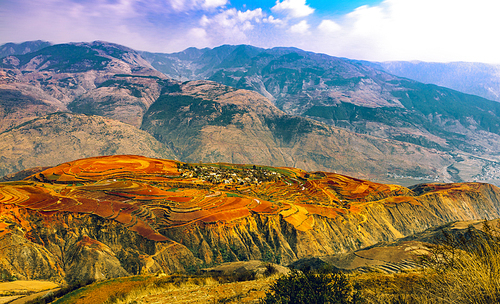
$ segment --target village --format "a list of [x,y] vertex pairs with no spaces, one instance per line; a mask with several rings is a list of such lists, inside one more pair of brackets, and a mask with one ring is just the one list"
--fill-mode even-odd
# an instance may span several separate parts
[[207,181],[213,184],[233,184],[242,185],[259,184],[263,182],[279,181],[283,176],[278,172],[273,171],[255,166],[249,167],[242,167],[241,169],[237,169],[226,167],[222,164],[210,166],[206,166],[187,164],[181,164],[179,167],[183,177],[188,178],[192,177]]

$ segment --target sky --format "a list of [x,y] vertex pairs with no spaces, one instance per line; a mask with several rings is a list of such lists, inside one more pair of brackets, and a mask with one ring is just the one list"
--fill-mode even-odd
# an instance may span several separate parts
[[189,47],[210,48],[225,44],[246,44],[267,48],[282,46],[299,48],[310,51],[354,59],[375,61],[412,60],[435,62],[468,61],[500,64],[500,43],[498,39],[500,28],[500,0],[355,0],[351,1],[329,0],[104,0],[0,0],[0,43],[42,40],[59,43],[101,40],[121,44],[137,50],[168,53],[181,51]]

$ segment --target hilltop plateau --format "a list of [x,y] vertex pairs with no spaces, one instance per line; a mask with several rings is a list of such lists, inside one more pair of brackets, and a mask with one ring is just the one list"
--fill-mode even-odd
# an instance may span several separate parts
[[80,159],[41,171],[23,180],[0,183],[0,263],[4,278],[16,277],[20,279],[47,279],[60,282],[90,279],[102,279],[132,274],[185,272],[225,262],[259,260],[286,265],[301,258],[325,256],[348,252],[384,241],[389,241],[453,221],[500,218],[500,190],[492,185],[476,183],[450,184],[423,184],[413,188],[375,183],[338,174],[319,171],[309,172],[294,168],[245,165],[188,163],[128,155]]

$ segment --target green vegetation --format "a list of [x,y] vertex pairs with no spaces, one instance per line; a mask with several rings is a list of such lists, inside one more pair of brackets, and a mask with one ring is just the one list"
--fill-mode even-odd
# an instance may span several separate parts
[[[63,303],[72,296],[76,296],[87,288],[85,287],[95,282],[92,280],[87,281],[80,281],[64,287],[56,291],[49,293],[42,297],[26,302],[26,304],[38,304],[55,303],[53,304]],[[56,301],[54,300],[59,299]]]
[[[244,114],[247,110],[233,104],[222,105],[216,102],[190,96],[176,95],[162,95],[151,106],[144,115],[141,129],[149,133],[161,142],[169,144],[174,136],[178,146],[185,145],[195,147],[200,141],[199,133],[203,127],[212,125],[215,126],[226,126],[231,124],[235,116],[239,114]],[[184,151],[189,155],[193,151]],[[175,90],[175,86],[170,88]],[[212,155],[216,160],[216,156]],[[205,157],[210,157],[210,154]]]
[[[400,99],[407,109],[396,107],[387,107],[369,108],[343,102],[335,106],[324,106],[316,105],[307,110],[303,115],[321,119],[342,127],[346,127],[360,133],[369,133],[371,129],[364,124],[371,121],[381,123],[399,128],[404,127],[414,128],[419,125],[435,135],[445,138],[450,146],[468,152],[473,152],[484,148],[471,145],[463,134],[453,132],[453,124],[459,123],[466,127],[470,127],[474,120],[483,130],[500,134],[500,104],[496,102],[491,102],[478,97],[465,95],[443,88],[435,89],[422,85],[422,88],[408,91],[396,91],[392,93]],[[394,139],[444,151],[448,151],[450,147],[444,147],[424,137],[414,135],[402,134],[391,137]],[[440,122],[434,122],[432,116],[438,113],[444,113],[439,117]],[[430,102],[431,99],[439,99],[439,102]],[[471,107],[471,101],[477,106]],[[491,111],[485,110],[491,108]]]
[[[154,120],[158,120],[166,122],[173,125],[179,125],[187,116],[193,118],[191,128],[200,129],[206,123],[209,125],[220,125],[224,126],[231,123],[233,117],[237,114],[243,114],[245,111],[238,109],[238,105],[230,105],[222,106],[216,102],[188,96],[179,96],[163,95],[151,106],[145,116],[149,121]],[[188,108],[188,110],[183,109]]]
[[361,303],[361,297],[357,287],[353,286],[345,274],[341,273],[314,273],[310,272],[302,273],[297,271],[293,271],[288,275],[282,276],[271,285],[270,291],[266,293],[266,297],[261,300],[261,304],[317,304],[329,303],[344,304],[348,304]]
[[160,80],[162,79],[156,76],[144,75],[140,75],[122,74],[116,74],[112,77],[127,77],[136,78],[140,78],[153,79]]
[[331,86],[354,86],[358,84],[361,80],[366,78],[368,77],[361,77],[345,78],[340,77],[336,78],[333,78],[324,82],[326,85]]
[[4,111],[3,115],[11,114],[18,111],[26,108],[30,105],[46,105],[42,100],[33,98],[32,96],[25,95],[18,91],[6,89],[0,89],[0,108]]
[[118,45],[103,43],[105,44],[99,43],[92,43],[92,48],[104,51],[107,55],[111,56],[118,59],[122,59],[122,55],[126,53],[127,53],[127,51],[123,49],[122,48],[122,47]]
[[0,282],[8,281],[16,281],[17,279],[17,277],[8,272],[6,269],[0,269]]
[[98,88],[105,87],[113,87],[122,88],[130,90],[132,96],[139,98],[141,98],[142,94],[141,90],[145,87],[141,84],[137,84],[128,82],[127,80],[117,79],[111,79],[101,83],[98,87]]
[[265,122],[269,128],[277,138],[279,138],[285,143],[290,143],[295,137],[312,132],[314,129],[320,127],[307,120],[300,117],[288,116],[276,116],[278,117],[266,118]]
[[444,151],[450,150],[442,146],[437,143],[430,140],[422,136],[415,135],[409,134],[403,134],[396,136],[391,137],[396,140],[410,143],[418,145],[423,147],[440,150],[446,150]]
[[460,93],[456,91],[432,85],[407,81],[400,84],[409,90],[392,91],[392,94],[399,99],[406,109],[412,109],[416,110],[418,114],[425,116],[434,115],[438,113],[442,115],[442,120],[449,119],[457,120],[467,128],[474,122],[484,130],[494,133],[500,134],[500,103],[492,101],[476,96]]
[[110,59],[100,56],[97,51],[94,50],[87,46],[80,46],[69,44],[61,44],[44,48],[36,52],[16,56],[20,61],[20,65],[23,65],[27,63],[35,57],[40,56],[44,59],[39,63],[39,67],[48,64],[43,70],[52,70],[62,72],[83,72],[91,70],[101,70],[105,68],[107,63],[111,61]]

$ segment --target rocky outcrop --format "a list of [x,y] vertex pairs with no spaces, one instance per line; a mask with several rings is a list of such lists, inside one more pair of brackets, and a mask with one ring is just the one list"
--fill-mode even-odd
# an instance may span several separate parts
[[100,280],[129,275],[129,273],[122,267],[120,262],[116,257],[113,251],[106,245],[98,241],[92,239],[87,236],[83,236],[83,238],[72,246],[71,246],[66,254],[66,269],[67,275],[66,279],[71,282],[83,280]]
[[12,234],[1,237],[0,254],[0,266],[6,278],[10,278],[15,277],[16,279],[29,280],[50,280],[60,282],[64,277],[64,270],[61,264],[46,247],[40,244],[34,243],[29,240],[21,233],[19,234]]
[[69,283],[79,281],[99,280],[133,274],[152,273],[160,271],[168,273],[177,272],[186,272],[188,268],[195,269],[201,262],[187,248],[171,241],[165,243],[161,243],[149,240],[125,228],[118,223],[93,216],[65,213],[48,215],[30,210],[10,209],[2,211],[0,218],[0,241],[2,248],[0,252],[0,264],[7,277],[13,277],[30,280],[37,279]]

